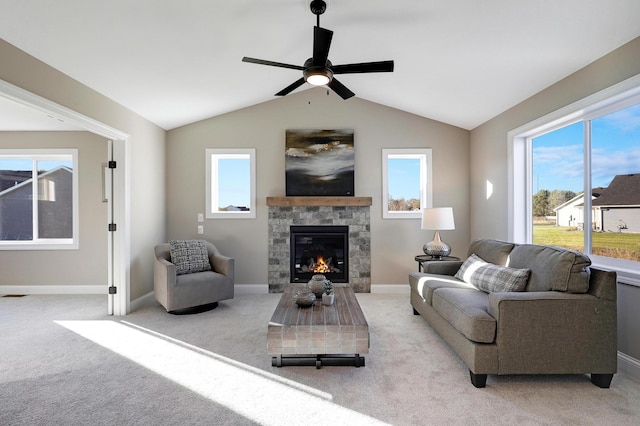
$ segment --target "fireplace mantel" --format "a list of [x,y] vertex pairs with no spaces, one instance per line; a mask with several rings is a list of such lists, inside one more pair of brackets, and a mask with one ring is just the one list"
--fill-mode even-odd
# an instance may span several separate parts
[[327,197],[304,196],[302,197],[267,197],[266,202],[267,206],[291,207],[292,206],[372,206],[372,197],[331,196]]

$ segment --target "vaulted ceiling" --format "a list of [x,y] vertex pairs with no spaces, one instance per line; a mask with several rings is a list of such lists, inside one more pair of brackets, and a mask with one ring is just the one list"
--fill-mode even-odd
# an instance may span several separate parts
[[[0,0],[0,37],[10,43],[168,130],[173,128],[273,99],[274,94],[302,76],[300,71],[241,62],[243,56],[301,65],[312,54],[313,28],[317,18],[309,11],[309,0],[157,0],[61,1],[39,0],[22,1]],[[320,25],[334,32],[329,58],[335,64],[394,59],[394,73],[344,75],[339,77],[358,97],[470,130],[640,35],[640,1],[636,0],[436,0],[327,0],[327,10],[320,18]]]

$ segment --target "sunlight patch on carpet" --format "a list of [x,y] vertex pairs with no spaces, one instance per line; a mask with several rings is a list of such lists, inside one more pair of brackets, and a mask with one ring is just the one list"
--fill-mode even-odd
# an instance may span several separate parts
[[379,425],[386,424],[366,415],[343,407],[333,402],[330,394],[271,374],[264,371],[129,323],[105,320],[107,321],[54,321],[58,324],[164,377],[240,414],[253,421],[266,425],[299,424],[356,424]]

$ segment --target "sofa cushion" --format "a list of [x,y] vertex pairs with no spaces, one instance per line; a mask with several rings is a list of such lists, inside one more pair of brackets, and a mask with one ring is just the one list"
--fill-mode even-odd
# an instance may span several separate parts
[[508,267],[491,264],[484,261],[473,253],[462,265],[455,276],[460,279],[473,285],[477,288],[485,292],[499,292],[522,291],[525,289],[530,272],[529,269],[516,269]]
[[531,268],[531,273],[526,291],[547,291],[552,290],[573,293],[584,293],[588,291],[589,285],[590,271],[589,267],[591,263],[589,258],[580,253],[566,249],[555,247],[526,244],[516,246],[510,254],[509,266],[515,268]]
[[473,240],[469,247],[468,255],[476,254],[480,258],[489,263],[505,266],[507,263],[509,256],[515,245],[514,243],[505,242],[496,240],[486,239]]
[[475,289],[447,288],[437,288],[433,294],[433,301],[432,305],[435,311],[457,330],[469,339],[475,342],[484,343],[491,343],[495,340],[496,330],[496,321],[488,312],[488,294]]
[[177,275],[199,272],[208,271],[212,270],[209,260],[208,251],[204,241],[202,240],[172,240],[170,243],[170,251],[171,261],[175,266]]
[[439,288],[447,287],[460,288],[474,288],[473,286],[458,279],[452,276],[415,272],[409,273],[409,280],[411,291],[413,291],[420,295],[429,305],[432,305],[432,301],[433,291]]

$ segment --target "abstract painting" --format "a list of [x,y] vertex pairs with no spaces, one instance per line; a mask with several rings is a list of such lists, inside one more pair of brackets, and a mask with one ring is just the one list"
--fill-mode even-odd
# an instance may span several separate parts
[[354,168],[355,164],[354,149],[354,130],[286,130],[285,172],[286,176],[286,196],[354,196]]

